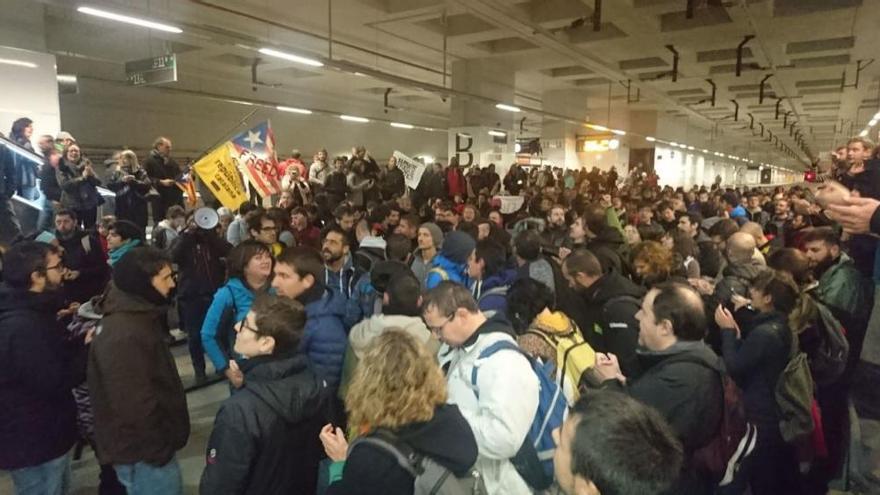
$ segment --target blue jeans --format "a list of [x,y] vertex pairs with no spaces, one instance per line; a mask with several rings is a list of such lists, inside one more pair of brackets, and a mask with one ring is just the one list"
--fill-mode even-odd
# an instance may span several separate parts
[[10,472],[16,495],[66,495],[70,487],[70,472],[71,456],[69,452],[57,458],[36,466],[17,469]]
[[118,464],[114,466],[120,481],[127,490],[128,495],[183,495],[182,477],[179,465],[175,457],[165,465],[158,467],[142,462],[124,465]]

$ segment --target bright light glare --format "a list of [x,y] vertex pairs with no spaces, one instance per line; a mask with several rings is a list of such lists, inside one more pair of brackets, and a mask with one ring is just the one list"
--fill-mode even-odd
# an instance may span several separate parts
[[77,83],[77,78],[75,75],[59,74],[57,75],[56,76],[57,82],[62,83],[71,83],[73,84]]
[[514,150],[515,148],[515,153],[520,153],[522,148],[521,144],[519,143],[515,143]]
[[364,123],[369,122],[369,119],[361,117],[356,116],[344,115],[340,115],[340,118],[343,120],[354,122]]
[[608,141],[608,148],[612,150],[614,150],[618,149],[620,145],[620,141],[617,139],[612,139]]
[[148,20],[115,13],[90,7],[82,6],[76,10],[81,13],[125,23],[162,31],[178,34],[184,32],[179,28],[173,26]]
[[655,142],[656,140],[656,138],[649,136],[648,136],[644,139],[649,142]]
[[325,64],[317,60],[269,48],[261,48],[257,51],[262,54],[279,58],[310,66],[321,67]]
[[626,132],[622,130],[611,129],[611,132],[619,136],[625,136],[626,134]]
[[30,62],[12,59],[8,59],[0,58],[0,64],[12,65],[17,66],[29,68],[37,68],[37,64],[35,64]]
[[487,132],[489,135],[497,137],[505,137],[507,133],[500,131],[495,130],[491,130]]
[[512,112],[520,112],[521,110],[520,108],[512,105],[502,104],[504,103],[499,103],[495,105],[498,109],[507,111]]
[[304,114],[308,115],[313,113],[311,110],[292,107],[282,106],[276,106],[276,109],[281,111],[295,113]]
[[413,129],[414,127],[413,125],[404,123],[394,122],[389,123],[392,127],[406,129]]

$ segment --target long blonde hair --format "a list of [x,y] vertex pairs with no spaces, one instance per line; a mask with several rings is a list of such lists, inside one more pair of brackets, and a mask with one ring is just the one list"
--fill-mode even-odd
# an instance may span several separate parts
[[120,170],[125,170],[125,165],[129,165],[129,169],[133,172],[138,170],[140,168],[137,156],[133,151],[129,150],[125,150],[119,153],[118,160],[118,166]]
[[349,413],[349,422],[353,427],[368,431],[377,428],[396,429],[408,424],[428,421],[433,418],[435,408],[445,403],[447,396],[445,379],[434,359],[423,345],[399,328],[391,328],[376,337],[357,366],[345,400],[346,408]]

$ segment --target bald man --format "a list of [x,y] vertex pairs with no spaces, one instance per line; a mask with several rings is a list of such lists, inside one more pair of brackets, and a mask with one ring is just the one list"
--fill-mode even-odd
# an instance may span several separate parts
[[[614,355],[598,354],[595,375],[602,387],[623,391],[643,403],[653,407],[667,419],[682,442],[686,453],[691,453],[707,444],[717,435],[723,412],[721,368],[720,359],[703,341],[707,328],[707,323],[703,302],[699,294],[689,286],[671,283],[657,286],[648,292],[636,317],[639,323],[639,343],[645,350],[639,354],[640,364],[645,371],[639,378],[629,381],[622,375]],[[692,469],[686,471],[673,493],[710,493],[711,481]],[[685,467],[694,465],[689,459],[685,459]]]
[[713,296],[715,303],[724,305],[732,310],[731,298],[736,295],[748,298],[748,290],[754,280],[766,267],[761,260],[755,259],[754,254],[757,246],[754,236],[744,232],[737,232],[729,237],[726,244],[725,256],[727,263],[722,272],[722,279],[716,284]]

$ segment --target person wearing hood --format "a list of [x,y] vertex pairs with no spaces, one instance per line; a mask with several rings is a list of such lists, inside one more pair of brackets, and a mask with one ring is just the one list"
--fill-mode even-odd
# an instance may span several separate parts
[[108,188],[116,193],[115,214],[118,219],[131,221],[145,230],[148,222],[148,206],[147,195],[151,188],[151,180],[143,168],[139,164],[136,154],[128,149],[118,154],[118,161],[115,169],[111,174],[107,184]]
[[85,353],[76,351],[65,343],[63,328],[55,315],[64,308],[60,290],[65,270],[59,249],[44,243],[23,242],[13,246],[4,256],[3,283],[0,287],[0,359],[4,364],[0,373],[0,400],[4,405],[4,412],[0,421],[0,470],[10,471],[15,493],[66,494],[70,475],[70,452],[77,439],[76,408],[71,389],[85,380]]
[[133,249],[142,245],[144,241],[144,232],[138,225],[126,220],[117,220],[108,230],[108,262],[111,267],[115,267],[123,256]]
[[[511,461],[521,447],[535,417],[539,402],[539,381],[528,360],[520,352],[488,352],[497,345],[516,346],[512,328],[504,316],[498,315],[488,318],[480,311],[468,287],[449,281],[443,281],[423,297],[422,314],[427,326],[442,342],[439,357],[441,368],[446,370],[448,393],[447,402],[458,406],[471,428],[479,448],[479,454],[475,467],[483,476],[488,493],[522,495],[534,493]],[[351,390],[357,390],[353,382]]]
[[481,310],[489,316],[498,313],[506,315],[508,307],[507,300],[508,290],[517,277],[517,270],[507,268],[504,248],[494,241],[486,239],[476,243],[476,247],[468,257],[468,278],[471,282],[471,291]]
[[468,475],[478,458],[478,442],[463,412],[457,405],[445,403],[450,399],[442,372],[427,349],[409,333],[398,329],[390,329],[373,339],[355,373],[345,401],[351,423],[359,426],[362,437],[349,447],[342,429],[330,423],[322,429],[320,437],[329,458],[334,461],[330,468],[330,484],[327,495],[357,494],[361,495],[414,494],[414,477],[395,459],[399,453],[408,458],[409,454],[425,456],[458,476]]
[[112,282],[104,296],[94,309],[102,315],[102,328],[91,343],[87,378],[95,420],[96,455],[101,463],[113,465],[121,482],[130,493],[159,493],[173,495],[183,494],[182,476],[175,454],[188,442],[190,427],[186,398],[173,356],[165,341],[163,328],[172,289],[175,285],[171,259],[163,252],[151,247],[140,247],[132,250],[116,264]]
[[646,290],[616,272],[604,273],[597,257],[588,250],[580,250],[567,257],[562,266],[562,272],[570,287],[584,303],[586,311],[576,313],[577,322],[584,335],[585,340],[598,352],[612,353],[617,356],[624,374],[631,378],[637,378],[640,368],[636,353],[639,328],[636,315],[640,308]]
[[224,401],[217,414],[206,449],[206,465],[202,474],[199,490],[203,495],[315,493],[319,463],[322,451],[318,436],[324,421],[322,414],[324,385],[316,376],[306,356],[298,350],[306,319],[305,309],[299,302],[281,297],[262,294],[255,299],[246,317],[236,325],[235,352],[247,358],[241,363],[246,382],[241,390]]
[[268,246],[256,240],[245,240],[230,251],[226,259],[228,282],[217,290],[205,316],[201,329],[202,346],[212,363],[216,372],[225,374],[234,388],[240,388],[243,377],[231,351],[234,335],[225,333],[232,331],[231,327],[220,327],[231,323],[238,322],[245,318],[256,295],[269,290],[269,280],[272,274],[273,260]]
[[426,285],[428,274],[432,267],[433,260],[437,255],[443,242],[443,233],[439,226],[431,222],[421,223],[418,229],[417,242],[418,246],[413,255],[413,259],[410,266],[414,274],[420,282],[423,290],[427,290]]
[[716,436],[720,428],[724,408],[723,401],[722,364],[720,359],[703,341],[706,331],[706,315],[702,300],[698,293],[687,285],[678,283],[664,283],[649,290],[636,317],[639,322],[639,345],[638,358],[644,371],[638,379],[627,379],[621,371],[615,354],[598,354],[594,372],[602,388],[622,391],[658,411],[670,424],[685,448],[684,470],[674,494],[700,494],[712,492],[713,473],[708,472],[705,466],[695,465],[693,455],[695,451],[709,444]]
[[347,338],[347,328],[344,323],[345,311],[345,300],[337,293],[324,284],[325,269],[320,255],[312,249],[303,247],[286,248],[276,260],[272,285],[279,296],[297,300],[304,305],[306,313],[305,330],[298,349],[309,358],[319,379],[325,381],[333,393],[340,383]]
[[344,362],[342,380],[339,391],[340,396],[345,397],[354,371],[375,338],[392,328],[400,329],[425,345],[431,355],[436,356],[440,344],[427,328],[420,316],[419,309],[421,298],[420,282],[403,265],[402,269],[391,275],[382,288],[382,312],[374,315],[353,326],[349,334]]
[[464,285],[467,283],[467,259],[476,247],[476,242],[470,235],[460,231],[452,231],[447,234],[443,242],[440,252],[434,259],[426,277],[425,288],[429,290],[448,280]]

